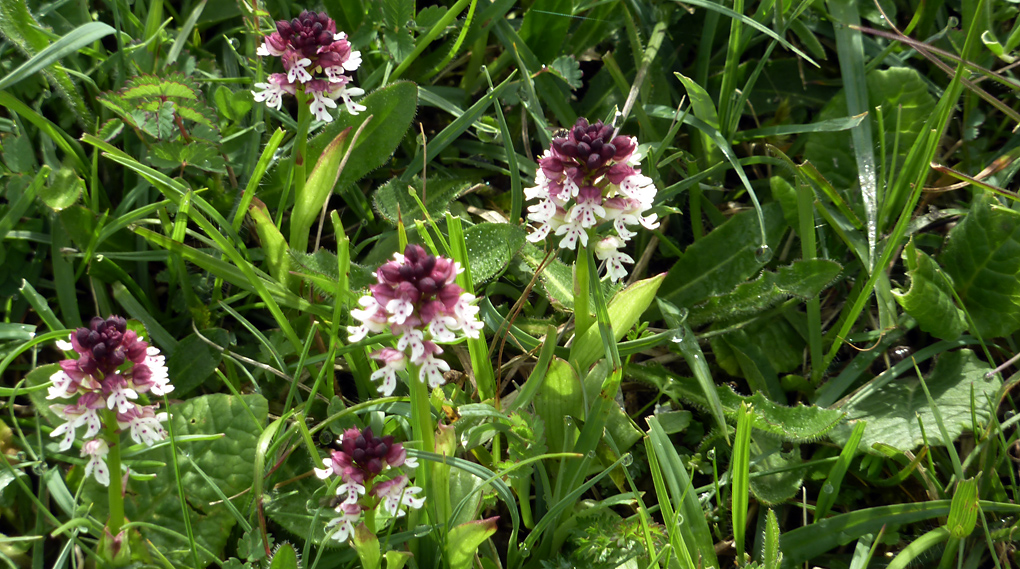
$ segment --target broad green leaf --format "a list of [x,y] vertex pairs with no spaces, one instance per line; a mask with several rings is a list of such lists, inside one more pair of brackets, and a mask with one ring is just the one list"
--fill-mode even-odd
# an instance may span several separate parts
[[[250,490],[253,483],[252,462],[254,458],[256,441],[268,414],[268,402],[258,394],[239,396],[216,394],[194,398],[169,407],[175,436],[224,434],[214,440],[179,443],[178,461],[184,486],[187,490],[188,513],[197,543],[221,558],[235,520],[225,505],[218,503],[220,494],[233,497],[234,506],[243,511],[251,497],[243,491]],[[168,445],[139,455],[139,459],[160,461],[164,465],[155,470],[155,479],[144,481],[129,481],[125,503],[126,514],[129,519],[159,525],[176,532],[182,536],[186,534]],[[143,536],[178,565],[192,562],[187,542],[164,533],[146,532]],[[90,480],[85,483],[83,502],[92,502],[92,512],[101,519],[105,518],[107,510],[106,488]],[[216,484],[220,493],[209,487],[206,477]],[[206,564],[213,562],[200,554],[200,560]],[[206,478],[197,472],[196,467],[201,468]],[[142,466],[141,472],[154,472]]]
[[359,102],[368,109],[357,115],[342,113],[308,142],[306,162],[317,161],[328,144],[344,129],[351,128],[352,135],[371,114],[372,118],[355,142],[348,162],[334,185],[335,191],[344,189],[385,163],[393,153],[409,127],[417,109],[417,87],[411,82],[397,82],[370,94]]
[[[669,271],[663,284],[663,298],[681,308],[688,308],[713,296],[729,292],[755,274],[765,264],[755,254],[760,244],[760,229],[755,212],[749,210],[738,214],[689,247]],[[785,221],[779,204],[774,202],[762,206],[768,243],[776,243],[785,227]]]
[[511,224],[484,223],[469,227],[464,232],[471,275],[476,287],[480,284],[501,274],[524,244],[525,240],[525,232],[520,226]]
[[[888,69],[871,71],[867,76],[868,117],[875,142],[878,181],[889,180],[900,171],[908,153],[925,122],[934,110],[935,101],[928,91],[928,86],[917,71],[908,67],[896,67]],[[817,167],[822,176],[836,188],[849,189],[858,185],[856,158],[852,147],[850,131],[808,133],[804,152],[805,158]],[[816,120],[823,121],[846,117],[848,113],[845,93],[841,90],[822,110]],[[881,106],[884,130],[878,129],[876,106]],[[878,146],[884,135],[884,149]]]
[[952,340],[958,337],[967,326],[963,311],[956,306],[953,296],[952,284],[935,260],[916,247],[913,238],[906,245],[903,254],[910,280],[910,288],[905,291],[892,291],[893,296],[903,309],[915,319],[922,330],[944,340]]
[[[166,363],[169,375],[173,379],[175,399],[184,397],[211,377],[221,360],[221,351],[209,345],[195,334],[191,334],[179,341],[177,347],[172,355],[168,357]],[[202,330],[201,334],[211,341],[217,342],[225,348],[228,339],[226,330],[218,329]]]
[[396,225],[398,218],[403,220],[404,226],[413,226],[415,220],[425,220],[425,216],[417,202],[410,194],[411,189],[415,192],[434,221],[440,221],[451,202],[471,185],[473,181],[462,178],[450,178],[430,176],[424,186],[420,178],[415,175],[409,185],[396,178],[392,178],[377,189],[373,195],[373,201],[376,211],[390,223]]
[[279,282],[290,289],[294,280],[290,272],[290,257],[288,253],[288,245],[282,234],[273,221],[265,205],[260,201],[256,201],[249,207],[249,214],[255,223],[255,228],[260,240],[270,274]]
[[483,542],[496,532],[498,516],[486,519],[473,521],[454,527],[446,536],[447,563],[451,569],[470,569],[478,548]]
[[[608,304],[608,313],[614,336],[617,343],[635,325],[654,299],[664,279],[664,275],[660,275],[639,281],[618,292]],[[591,326],[582,337],[576,340],[571,352],[572,362],[581,370],[586,370],[605,353],[601,333],[598,326]]]
[[800,457],[799,445],[794,445],[792,450],[784,453],[782,442],[774,437],[754,433],[750,446],[751,458],[751,473],[763,475],[751,477],[749,481],[750,490],[757,500],[767,505],[776,505],[784,503],[797,495],[802,485],[805,470],[801,468],[791,468],[803,462]]
[[575,0],[537,0],[525,14],[520,30],[520,35],[530,49],[541,62],[547,64],[556,56],[561,53],[561,48],[569,32],[574,12]]
[[976,326],[975,332],[986,340],[1010,334],[1020,328],[1020,226],[1020,213],[994,204],[991,199],[979,196],[965,219],[950,232],[945,249],[939,260],[945,271],[950,276],[967,312]]
[[836,279],[843,268],[836,262],[822,259],[799,260],[790,265],[779,268],[777,272],[763,271],[759,278],[739,285],[731,292],[720,296],[710,298],[704,303],[692,308],[688,320],[691,326],[696,327],[715,320],[724,320],[749,316],[763,311],[791,297],[795,297],[806,300],[816,296]]
[[585,407],[582,383],[570,364],[559,358],[553,358],[543,383],[534,399],[535,410],[545,423],[549,449],[553,453],[562,452],[573,449],[573,439],[567,440],[567,436],[572,436],[565,426],[565,420],[569,417],[583,420]]
[[681,82],[686,90],[691,102],[691,108],[695,117],[699,118],[705,123],[718,130],[720,126],[717,111],[714,103],[711,97],[706,90],[692,79],[677,72],[675,75]]
[[300,252],[306,252],[310,230],[315,220],[320,217],[320,213],[332,193],[333,188],[341,173],[341,163],[348,146],[350,129],[342,131],[332,140],[319,157],[300,195],[296,195],[294,206],[291,213],[290,247]]
[[[930,445],[945,445],[919,380],[904,377],[881,387],[865,399],[847,405],[843,408],[849,421],[866,420],[869,424],[862,438],[863,448],[873,453],[872,445],[882,443],[901,451],[912,450],[926,441]],[[973,417],[981,424],[990,418],[989,400],[993,401],[1002,381],[996,376],[987,379],[985,375],[990,369],[988,364],[979,360],[972,350],[962,349],[941,355],[926,382],[945,423],[949,435],[954,439],[971,428]],[[836,428],[831,435],[838,444],[846,444],[853,424],[847,423]],[[918,424],[920,420],[924,425],[924,437]]]
[[[841,410],[834,410],[813,406],[797,405],[793,407],[778,405],[759,393],[746,397],[737,394],[727,385],[717,385],[717,390],[725,417],[731,422],[735,421],[737,411],[742,403],[752,404],[753,416],[752,427],[791,442],[809,442],[819,439],[835,427],[842,421],[844,414]],[[708,403],[700,386],[694,378],[678,376],[660,365],[628,365],[625,369],[625,376],[657,386],[662,393],[675,400],[681,400],[701,408],[708,408]]]
[[364,524],[360,524],[355,527],[354,535],[352,537],[352,544],[361,562],[362,569],[380,569],[382,559],[379,541],[375,534],[370,531]]

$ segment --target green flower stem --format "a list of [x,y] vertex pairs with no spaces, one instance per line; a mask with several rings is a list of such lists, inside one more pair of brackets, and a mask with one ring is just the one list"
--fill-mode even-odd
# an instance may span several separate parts
[[[432,421],[429,391],[427,384],[419,379],[419,367],[409,362],[407,367],[412,413],[412,430],[414,438],[420,442],[420,450],[427,452],[435,452],[435,427]],[[430,480],[431,476],[430,465],[427,461],[421,460],[414,480],[430,495]]]
[[421,441],[421,450],[428,452],[435,452],[435,427],[432,422],[431,408],[428,385],[419,379],[419,367],[409,362],[407,368],[412,408],[412,428],[415,439]]
[[[576,340],[583,336],[592,323],[590,311],[590,305],[588,256],[579,245],[574,270],[573,292],[574,296],[574,318],[575,322],[574,345],[578,344]],[[589,246],[593,245],[593,237],[589,234]]]
[[[294,146],[291,153],[292,173],[291,177],[296,199],[301,199],[306,181],[306,155],[308,132],[311,121],[311,111],[308,103],[308,98],[300,88],[295,95],[298,102],[298,124]],[[277,227],[281,227],[283,213],[287,208],[287,204],[289,197],[289,185],[285,185],[282,192],[281,199],[276,221]]]
[[109,447],[109,452],[106,460],[108,465],[110,482],[108,488],[109,516],[107,527],[112,537],[116,537],[120,533],[125,521],[121,468],[120,446],[120,435],[115,412],[111,410],[104,410],[103,415],[106,439]]

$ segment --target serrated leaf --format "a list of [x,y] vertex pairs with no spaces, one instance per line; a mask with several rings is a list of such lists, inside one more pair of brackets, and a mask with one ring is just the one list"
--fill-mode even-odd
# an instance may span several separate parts
[[391,30],[402,30],[406,28],[407,23],[414,18],[414,9],[415,5],[414,0],[383,0],[382,5],[385,27]]
[[299,565],[297,552],[291,544],[287,543],[282,543],[273,554],[272,561],[269,569],[298,569]]
[[181,73],[172,73],[166,77],[160,77],[152,75],[141,75],[131,78],[126,87],[119,92],[121,97],[128,100],[133,99],[159,98],[170,97],[184,99],[200,100],[201,92],[198,86],[192,79]]
[[124,123],[122,119],[118,118],[114,118],[105,122],[96,134],[97,137],[106,142],[112,142],[124,129]]
[[[918,379],[902,378],[882,386],[862,401],[850,403],[843,408],[849,420],[866,420],[868,424],[862,439],[862,447],[872,453],[873,444],[882,443],[902,451],[911,451],[926,440],[929,445],[945,445]],[[990,418],[989,401],[995,402],[995,395],[1002,383],[998,376],[984,377],[990,368],[986,363],[978,359],[972,350],[963,349],[941,355],[926,382],[950,436],[954,439],[972,426],[971,395],[973,391],[973,415],[981,424]],[[838,426],[832,433],[833,440],[844,445],[851,432],[851,424]],[[924,422],[924,438],[918,425],[919,421]]]
[[[756,257],[756,251],[760,244],[760,227],[754,211],[749,210],[740,213],[701,239],[694,241],[669,271],[663,284],[664,298],[680,308],[689,307],[712,296],[729,292],[755,274],[765,264]],[[786,227],[780,204],[773,202],[762,206],[768,243],[776,243]]]
[[[811,442],[827,434],[843,420],[843,411],[799,404],[793,407],[778,405],[759,393],[746,397],[736,393],[727,385],[717,385],[717,390],[724,415],[728,421],[733,422],[742,402],[753,406],[752,427],[791,442]],[[625,369],[626,376],[654,385],[671,399],[680,400],[704,409],[709,407],[703,392],[694,378],[679,376],[659,365],[628,365]]]
[[316,161],[329,143],[346,128],[351,128],[352,135],[370,115],[372,119],[355,142],[350,157],[334,187],[334,191],[346,188],[386,162],[396,149],[409,127],[417,109],[417,86],[409,82],[397,82],[370,94],[359,102],[368,109],[357,115],[342,113],[331,123],[323,128],[318,135],[309,140],[307,149],[308,161]]
[[525,243],[525,232],[520,226],[502,223],[483,223],[469,227],[465,231],[465,241],[467,245],[468,260],[475,286],[496,277],[504,271],[512,259]]
[[915,319],[922,330],[944,340],[952,340],[958,337],[966,327],[966,321],[963,311],[958,308],[952,295],[952,283],[932,258],[922,251],[916,248],[912,238],[904,248],[903,257],[907,265],[907,272],[910,277],[910,288],[906,291],[892,291],[893,296],[903,309]]
[[556,76],[565,81],[572,90],[582,87],[582,78],[583,74],[580,68],[580,63],[571,55],[563,55],[554,60],[548,67]]
[[399,29],[395,31],[387,29],[383,33],[383,42],[393,61],[398,62],[402,61],[411,55],[414,48],[414,43],[413,39],[408,31],[404,29]]
[[764,271],[757,279],[739,285],[730,293],[713,298],[691,309],[688,319],[691,326],[696,327],[711,321],[743,317],[761,312],[791,297],[797,297],[805,300],[815,297],[838,277],[842,268],[837,262],[823,259],[799,260],[790,265],[779,268],[777,272]]
[[1020,213],[992,203],[992,199],[979,196],[965,219],[950,232],[947,245],[939,260],[945,271],[951,278],[967,312],[973,320],[978,334],[986,340],[1010,334],[1020,328],[1020,240]]
[[393,178],[378,188],[373,195],[373,205],[383,218],[395,225],[399,217],[406,226],[413,225],[414,220],[425,220],[424,215],[414,198],[410,195],[409,190],[413,189],[422,201],[433,220],[441,220],[451,202],[471,185],[472,181],[461,178],[444,178],[430,176],[424,189],[420,179],[415,175],[409,186],[402,183],[399,178]]
[[415,20],[416,26],[423,31],[428,31],[440,21],[447,12],[447,7],[433,5],[420,10]]

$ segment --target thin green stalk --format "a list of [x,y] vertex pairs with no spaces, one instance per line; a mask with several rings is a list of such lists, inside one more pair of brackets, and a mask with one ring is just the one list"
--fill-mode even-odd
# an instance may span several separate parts
[[588,258],[579,245],[574,270],[573,292],[574,300],[575,338],[582,338],[592,323],[590,311],[590,306]]
[[[300,89],[295,95],[298,101],[298,124],[295,142],[291,157],[291,179],[295,192],[296,200],[301,198],[306,180],[306,155],[308,132],[311,121],[311,113],[306,96]],[[282,216],[287,207],[290,185],[285,185],[282,191],[281,198],[277,214],[276,224],[278,228],[282,226]]]
[[104,428],[109,448],[109,452],[106,459],[109,470],[108,500],[109,504],[109,518],[107,527],[112,537],[116,538],[125,522],[125,518],[121,472],[120,441],[120,435],[115,412],[111,410],[103,410]]

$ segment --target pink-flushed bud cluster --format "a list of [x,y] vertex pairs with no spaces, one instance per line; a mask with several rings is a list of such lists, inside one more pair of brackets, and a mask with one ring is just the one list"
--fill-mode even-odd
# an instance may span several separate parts
[[265,102],[269,106],[280,110],[284,94],[295,95],[299,89],[309,96],[309,105],[314,117],[325,122],[331,122],[333,118],[328,109],[337,108],[336,100],[341,99],[350,114],[355,115],[367,108],[356,103],[352,99],[364,94],[364,90],[350,85],[352,78],[349,74],[357,70],[361,63],[361,53],[353,49],[344,32],[337,33],[335,22],[324,13],[304,11],[298,17],[289,21],[281,20],[276,23],[276,31],[265,37],[263,43],[257,50],[257,55],[280,57],[286,72],[271,74],[264,83],[256,83],[252,92],[256,102]]
[[360,309],[351,310],[352,316],[362,324],[348,328],[350,342],[358,342],[370,333],[390,332],[397,336],[396,349],[389,347],[373,353],[372,357],[381,363],[380,368],[372,374],[371,379],[383,381],[377,391],[387,396],[393,393],[397,384],[397,372],[405,370],[409,361],[419,369],[419,379],[434,388],[444,384],[444,372],[450,370],[449,365],[437,356],[444,352],[437,343],[451,343],[463,336],[477,338],[483,325],[477,318],[479,308],[473,304],[475,297],[453,282],[460,269],[459,264],[449,259],[428,254],[418,245],[408,244],[403,254],[394,254],[394,260],[384,264],[376,271],[377,283],[370,287],[371,293],[359,299]]
[[336,496],[344,498],[334,509],[340,515],[327,523],[326,530],[333,539],[344,543],[354,532],[354,528],[364,511],[371,510],[380,506],[393,518],[404,516],[406,508],[421,509],[426,498],[417,496],[423,491],[418,487],[409,486],[409,477],[398,470],[402,467],[415,468],[419,465],[414,459],[407,457],[406,451],[400,443],[394,443],[392,436],[376,437],[370,427],[363,430],[353,428],[347,430],[337,439],[341,449],[332,451],[329,457],[323,459],[323,469],[314,469],[319,479],[326,479],[333,475],[340,477],[341,484],[336,488]]
[[97,438],[104,426],[103,413],[107,410],[114,412],[119,429],[127,429],[132,440],[149,446],[167,437],[162,424],[167,418],[167,413],[156,413],[155,406],[137,404],[139,394],[150,393],[159,397],[172,391],[163,355],[134,332],[127,329],[125,318],[113,316],[106,319],[94,317],[87,328],[78,328],[70,337],[70,342],[58,342],[58,347],[66,351],[74,350],[79,358],[62,360],[59,364],[61,369],[52,375],[47,400],[73,399],[73,402],[49,406],[65,422],[53,430],[50,436],[60,439],[59,449],[66,452],[78,437],[78,429],[84,426],[82,456],[90,457],[86,467],[86,476],[93,474],[98,482],[108,486],[110,474],[105,461],[109,451],[108,443],[117,443]]
[[649,229],[658,227],[655,213],[647,214],[657,193],[651,179],[641,174],[635,153],[637,142],[633,137],[613,136],[613,128],[599,121],[591,125],[582,117],[566,135],[553,140],[550,148],[540,159],[534,187],[525,189],[526,200],[540,200],[537,204],[529,206],[527,219],[538,224],[527,238],[533,242],[544,241],[550,233],[560,237],[558,247],[574,250],[579,243],[583,248],[588,245],[589,231],[605,222],[612,222],[615,233],[604,237],[596,244],[595,255],[606,263],[607,273],[614,282],[628,275],[624,264],[632,264],[634,259],[620,250],[635,233],[628,227],[639,224]]

